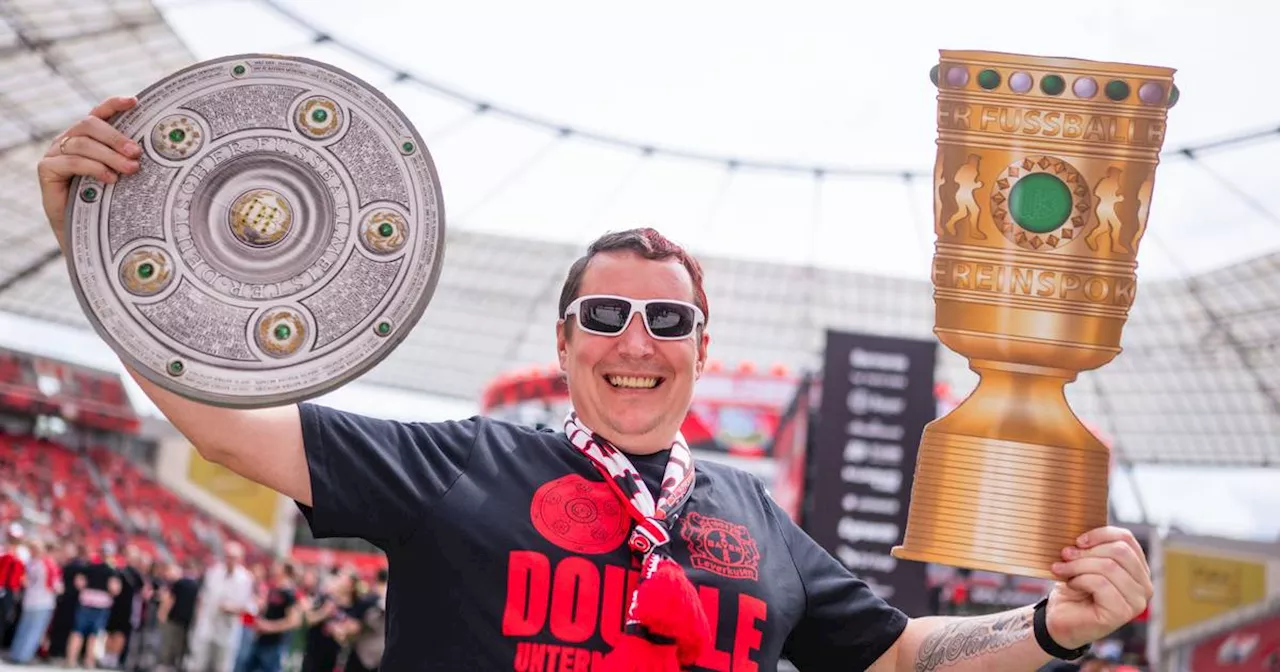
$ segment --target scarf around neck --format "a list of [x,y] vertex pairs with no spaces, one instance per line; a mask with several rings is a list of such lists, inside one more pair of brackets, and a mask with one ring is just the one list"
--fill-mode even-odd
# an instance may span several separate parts
[[564,420],[565,433],[572,445],[597,468],[634,523],[627,545],[641,567],[636,589],[629,600],[624,639],[606,659],[608,670],[676,670],[693,664],[710,637],[709,628],[699,599],[683,570],[664,550],[671,540],[671,529],[691,495],[695,478],[694,458],[682,435],[678,432],[672,442],[658,497],[654,498],[637,470],[624,452],[586,426],[572,409]]

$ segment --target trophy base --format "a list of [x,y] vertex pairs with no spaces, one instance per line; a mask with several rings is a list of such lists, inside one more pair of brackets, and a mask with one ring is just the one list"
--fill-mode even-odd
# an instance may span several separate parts
[[941,432],[936,422],[926,428],[919,453],[904,542],[891,552],[897,558],[1053,580],[1051,565],[1062,560],[1062,549],[1073,545],[1080,534],[1107,524],[1109,453],[1105,450],[1079,449]]

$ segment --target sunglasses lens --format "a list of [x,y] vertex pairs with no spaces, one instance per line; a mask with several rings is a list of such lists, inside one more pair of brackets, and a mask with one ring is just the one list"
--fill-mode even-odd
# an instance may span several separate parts
[[584,329],[611,334],[620,332],[624,326],[630,314],[630,304],[624,300],[608,298],[593,298],[583,301],[579,312],[580,324]]
[[649,304],[646,308],[646,319],[654,335],[660,338],[681,338],[689,335],[694,329],[696,316],[690,307],[674,303],[657,302]]

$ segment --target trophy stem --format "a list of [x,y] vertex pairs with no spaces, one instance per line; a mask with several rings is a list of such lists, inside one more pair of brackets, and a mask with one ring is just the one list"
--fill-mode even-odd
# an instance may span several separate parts
[[971,368],[981,376],[975,391],[951,413],[926,427],[919,452],[904,543],[893,551],[894,557],[1018,575],[1053,579],[1050,567],[1082,532],[1107,524],[1109,450],[1076,418],[1065,398],[1064,386],[1076,377],[1075,371],[989,360],[971,360]]

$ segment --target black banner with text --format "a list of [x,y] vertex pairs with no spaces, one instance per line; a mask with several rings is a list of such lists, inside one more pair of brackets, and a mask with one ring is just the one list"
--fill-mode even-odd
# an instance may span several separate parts
[[805,531],[885,599],[912,617],[929,615],[925,564],[895,559],[889,551],[903,541],[918,447],[925,425],[935,418],[934,373],[938,346],[933,342],[828,331],[819,417],[811,445],[813,465],[810,498],[804,524]]

